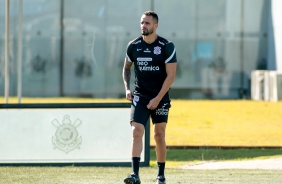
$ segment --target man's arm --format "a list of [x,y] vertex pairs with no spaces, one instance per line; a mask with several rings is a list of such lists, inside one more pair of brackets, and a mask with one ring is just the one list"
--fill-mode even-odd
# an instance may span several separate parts
[[167,92],[171,86],[174,81],[176,73],[176,69],[177,63],[167,63],[166,66],[166,70],[167,76],[163,84],[161,89],[156,97],[151,100],[147,106],[148,109],[152,109],[152,110],[156,108],[163,97]]
[[131,70],[132,62],[128,61],[127,57],[126,56],[124,63],[122,75],[125,88],[126,94],[126,99],[131,101],[132,99],[132,95],[130,89],[130,84]]

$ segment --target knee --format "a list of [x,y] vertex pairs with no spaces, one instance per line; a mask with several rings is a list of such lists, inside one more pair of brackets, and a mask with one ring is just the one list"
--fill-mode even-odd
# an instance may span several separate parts
[[156,142],[156,143],[160,143],[165,142],[165,133],[163,132],[155,132],[154,134],[154,138]]
[[133,138],[136,139],[142,139],[143,135],[143,130],[141,128],[135,127],[134,127],[132,131],[133,133]]

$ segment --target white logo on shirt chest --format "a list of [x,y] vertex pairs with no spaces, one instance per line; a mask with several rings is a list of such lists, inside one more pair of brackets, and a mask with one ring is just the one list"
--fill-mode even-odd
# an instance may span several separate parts
[[154,48],[154,54],[157,55],[161,54],[161,47],[157,46],[155,47]]

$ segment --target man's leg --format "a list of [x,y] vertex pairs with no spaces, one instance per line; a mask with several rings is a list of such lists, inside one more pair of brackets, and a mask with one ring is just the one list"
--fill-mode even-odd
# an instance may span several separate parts
[[144,130],[144,125],[139,123],[133,122],[131,124],[132,130],[132,134],[133,138],[132,143],[132,169],[134,174],[139,175],[139,168],[140,156],[143,149],[143,145],[142,138],[144,134],[145,128]]
[[158,123],[154,124],[154,137],[156,144],[156,155],[158,167],[158,176],[164,176],[165,163],[166,159],[166,145],[165,136],[166,124],[168,123]]
[[139,176],[139,169],[140,157],[143,147],[142,137],[143,137],[145,129],[144,130],[144,125],[139,123],[133,122],[131,123],[132,131],[132,151],[131,149],[132,155],[132,174],[131,174],[126,178],[124,179],[124,183],[127,184],[140,184],[141,182]]

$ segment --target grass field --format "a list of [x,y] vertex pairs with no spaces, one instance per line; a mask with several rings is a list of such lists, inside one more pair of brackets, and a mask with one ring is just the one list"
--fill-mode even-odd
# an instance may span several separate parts
[[[179,166],[204,159],[205,160],[228,160],[257,159],[261,159],[278,156],[281,154],[281,149],[230,149],[226,150],[218,149],[187,149],[185,150],[168,150],[168,166],[166,170],[167,182],[169,184],[240,184],[244,183],[249,184],[280,184],[282,181],[282,170],[248,170],[236,169],[214,170],[190,170],[180,169]],[[0,184],[28,184],[32,183],[41,184],[109,184],[107,183],[116,184],[124,183],[121,180],[131,171],[129,167],[78,167],[69,166],[65,167],[0,167]],[[155,163],[154,151],[151,150],[152,163],[150,167],[144,167],[140,168],[140,175],[143,184],[151,184],[155,183],[155,178],[157,170]]]
[[[20,184],[119,184],[123,183],[122,180],[125,176],[125,173],[129,172],[129,168],[89,167],[46,167],[42,168],[36,167],[20,167],[14,168],[10,167],[0,168],[0,184],[7,184],[15,183]],[[239,184],[280,184],[282,180],[282,171],[278,170],[194,170],[172,169],[166,169],[167,177],[167,183],[170,184]],[[140,175],[143,184],[155,184],[156,168],[147,167],[145,168],[141,168]]]
[[280,131],[282,127],[282,102],[275,103],[267,102],[262,102],[242,100],[234,101],[189,101],[173,100],[170,115],[170,121],[168,125],[167,140],[168,145],[211,145],[246,146],[282,146],[282,131]]
[[[172,107],[170,111],[169,121],[166,135],[167,145],[183,145],[187,146],[191,145],[202,146],[277,146],[282,146],[282,117],[282,101],[275,103],[271,102],[244,100],[216,100],[212,101],[202,100],[172,100]],[[74,98],[23,98],[21,103],[84,103],[95,102],[99,103],[106,102],[127,102],[126,100],[120,99],[108,99]],[[151,130],[151,146],[155,145],[152,132]],[[9,103],[17,103],[17,98],[11,98]],[[0,102],[4,103],[4,98],[0,98]]]
[[[282,147],[282,102],[275,103],[265,102],[259,102],[243,100],[233,101],[206,101],[172,100],[172,105],[169,122],[167,129],[167,145],[196,145],[201,147],[198,149],[184,149],[186,150],[172,149],[168,149],[167,167],[166,171],[167,179],[167,183],[176,184],[207,184],[227,183],[237,184],[246,183],[250,184],[267,183],[275,184],[282,183],[282,170],[240,170],[236,169],[226,170],[189,170],[179,169],[179,166],[200,161],[219,160],[234,160],[257,159],[264,159],[274,157],[282,157],[282,149],[210,149],[209,146],[275,146]],[[0,183],[21,183],[25,184],[30,183],[93,183],[97,184],[110,183],[122,183],[122,179],[132,170],[128,167],[70,167],[0,167]],[[83,99],[61,98],[39,98],[37,99],[23,98],[22,103],[71,103],[106,102],[126,102],[125,100],[113,99]],[[150,167],[141,168],[140,172],[142,183],[150,184],[155,182],[156,169],[154,151],[152,148]],[[9,103],[16,103],[17,99],[12,97]],[[151,144],[153,147],[154,143],[151,133]]]

